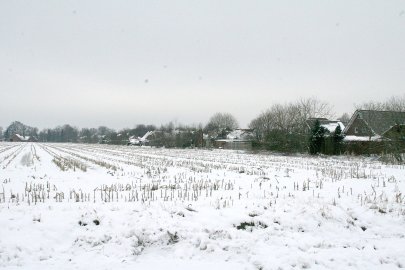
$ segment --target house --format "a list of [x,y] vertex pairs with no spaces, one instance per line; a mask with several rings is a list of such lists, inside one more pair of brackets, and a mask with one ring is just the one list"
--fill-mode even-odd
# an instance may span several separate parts
[[133,136],[129,137],[129,143],[128,141],[127,145],[133,145],[138,146],[147,145],[149,142],[148,137],[149,137],[155,132],[153,131],[149,131],[145,133],[143,137]]
[[213,144],[214,147],[219,148],[225,149],[242,150],[251,150],[252,148],[252,144],[254,136],[253,134],[253,130],[251,129],[235,129],[235,130],[227,134],[225,139],[216,139]]
[[326,133],[327,136],[330,135],[334,134],[335,130],[336,130],[337,126],[340,126],[342,132],[345,128],[345,127],[343,123],[341,121],[337,120],[330,120],[326,118],[308,118],[306,121],[306,122],[308,129],[309,134],[314,126],[317,120],[319,121],[321,127],[325,128],[327,135]]
[[37,142],[37,139],[35,137],[31,136],[23,136],[19,134],[13,134],[11,138],[10,137],[10,142]]
[[386,150],[389,145],[394,143],[405,144],[405,112],[389,111],[363,110],[356,110],[345,129],[344,130],[344,134],[346,135],[345,140],[347,142],[349,151],[360,153],[379,153]]
[[401,125],[405,125],[405,112],[387,111],[363,110],[356,110],[344,131],[347,137],[354,137],[350,140],[360,139],[358,140],[375,140],[384,138],[387,132],[395,126]]

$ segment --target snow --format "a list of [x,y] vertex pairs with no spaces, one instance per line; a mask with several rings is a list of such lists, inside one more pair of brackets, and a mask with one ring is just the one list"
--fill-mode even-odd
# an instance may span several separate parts
[[346,128],[345,127],[342,122],[334,122],[336,123],[321,124],[322,128],[323,127],[331,133],[334,133],[337,127],[337,126],[341,126],[340,127],[342,131]]
[[227,141],[243,141],[250,140],[253,135],[251,131],[249,130],[239,129],[235,129],[226,136]]
[[19,134],[14,134],[22,141],[28,141],[30,138],[30,136],[23,136]]
[[345,136],[344,140],[347,141],[377,141],[381,140],[381,136],[363,136],[347,135],[349,136]]
[[0,269],[255,269],[396,269],[405,266],[405,166],[385,165],[369,158],[353,157],[336,157],[282,156],[266,154],[252,154],[227,150],[163,149],[144,147],[140,148],[102,145],[18,143],[0,143]]
[[143,137],[132,136],[129,138],[129,142],[132,144],[136,145],[140,145],[146,143],[150,142],[149,141],[147,138],[154,133],[153,131],[149,131],[145,133]]

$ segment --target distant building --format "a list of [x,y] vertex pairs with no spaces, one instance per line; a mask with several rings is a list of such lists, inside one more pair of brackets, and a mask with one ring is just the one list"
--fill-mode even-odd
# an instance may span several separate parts
[[315,125],[316,121],[318,120],[320,124],[321,127],[325,128],[327,134],[325,135],[330,135],[334,134],[335,130],[336,130],[337,126],[340,126],[342,133],[345,128],[344,124],[341,121],[337,120],[330,120],[326,118],[308,118],[306,121],[306,122],[308,129],[309,134],[310,132]]
[[379,153],[388,150],[389,145],[396,144],[396,146],[405,145],[405,112],[366,110],[356,110],[344,131],[346,141],[348,145],[348,150],[357,153]]
[[381,139],[385,137],[387,132],[395,126],[405,125],[405,112],[386,111],[364,110],[356,110],[344,131],[347,137],[351,140],[374,140]]
[[216,139],[213,144],[214,147],[219,148],[225,149],[242,150],[251,150],[252,148],[252,144],[254,136],[253,134],[253,130],[251,129],[237,129],[227,134],[227,135],[225,139]]
[[10,142],[36,142],[38,141],[35,137],[31,136],[23,136],[19,134],[13,134],[11,138],[10,137]]
[[128,142],[127,145],[138,145],[136,146],[148,145],[149,143],[148,137],[149,137],[155,132],[153,131],[149,131],[145,133],[143,137],[133,136],[130,137]]

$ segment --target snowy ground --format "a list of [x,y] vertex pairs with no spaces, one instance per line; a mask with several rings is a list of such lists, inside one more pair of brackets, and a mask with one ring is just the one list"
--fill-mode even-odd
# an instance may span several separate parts
[[234,151],[176,150],[96,145],[60,144],[0,143],[0,268],[49,269],[325,269],[396,269],[405,267],[405,167],[382,164],[372,159],[348,157],[331,158],[313,157],[290,157],[270,155],[251,155]]

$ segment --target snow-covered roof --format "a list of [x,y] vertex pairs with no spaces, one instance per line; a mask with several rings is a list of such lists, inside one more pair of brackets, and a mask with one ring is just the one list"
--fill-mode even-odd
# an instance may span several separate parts
[[373,137],[367,136],[359,136],[349,135],[344,138],[344,141],[377,141],[381,140],[381,136],[371,136]]
[[30,136],[23,136],[19,134],[14,134],[22,141],[28,141],[30,138]]
[[253,130],[245,129],[236,129],[228,134],[226,138],[228,140],[249,140],[253,136],[252,131]]
[[219,142],[248,142],[252,140],[245,139],[247,140],[241,139],[218,139],[214,141]]
[[334,133],[338,125],[339,127],[340,125],[341,131],[343,131],[345,127],[342,122],[338,121],[339,122],[334,122],[323,124],[320,125],[323,127],[331,133]]
[[340,121],[336,120],[331,120],[324,118],[308,118],[306,121],[308,128],[311,129],[314,127],[316,121],[319,121],[320,125],[321,126],[325,128],[329,133],[334,133],[337,126],[339,125],[342,131],[342,133],[345,128],[344,124]]
[[129,138],[130,143],[134,144],[138,144],[142,142],[145,143],[145,142],[149,142],[149,140],[147,138],[155,132],[153,131],[148,131],[148,133],[147,131],[143,137],[138,137],[134,135]]

